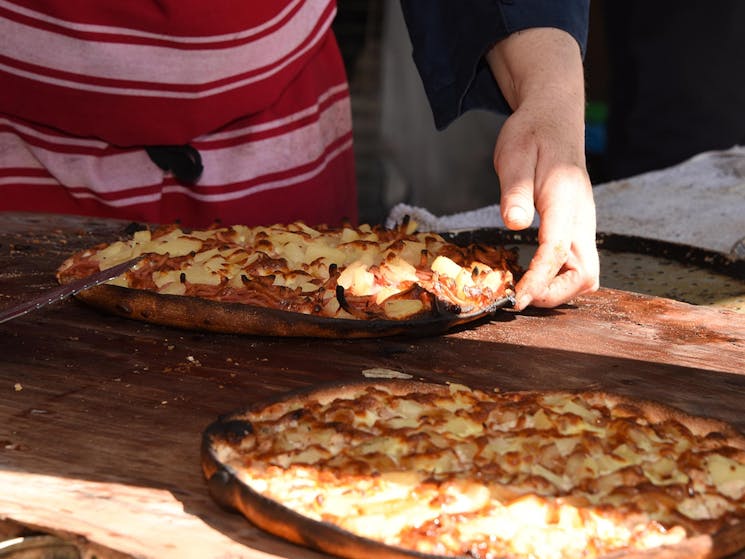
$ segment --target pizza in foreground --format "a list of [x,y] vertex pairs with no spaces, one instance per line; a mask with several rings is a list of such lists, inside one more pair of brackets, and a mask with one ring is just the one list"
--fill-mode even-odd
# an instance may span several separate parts
[[629,553],[634,557],[687,557],[723,557],[745,546],[745,437],[723,422],[693,417],[663,405],[602,393],[538,392],[484,392],[453,384],[448,386],[410,381],[364,382],[288,394],[278,400],[226,416],[206,429],[203,440],[203,469],[213,496],[224,505],[239,509],[256,525],[291,541],[350,558],[432,556],[487,558],[594,558]]
[[[515,253],[502,248],[475,244],[463,247],[448,242],[438,234],[417,232],[414,222],[407,221],[394,229],[368,226],[333,228],[312,228],[301,222],[263,227],[229,226],[197,231],[186,231],[174,225],[138,231],[129,239],[97,246],[73,255],[62,264],[57,275],[60,282],[65,283],[140,255],[146,255],[132,270],[106,284],[162,295],[161,301],[177,296],[228,304],[241,304],[316,317],[368,321],[406,321],[440,317],[477,316],[507,303],[512,298],[514,275],[517,270]],[[158,310],[148,309],[151,318]],[[88,291],[80,296],[86,301]]]

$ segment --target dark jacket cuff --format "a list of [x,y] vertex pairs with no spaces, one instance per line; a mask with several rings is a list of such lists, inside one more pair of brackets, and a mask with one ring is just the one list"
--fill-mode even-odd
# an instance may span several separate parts
[[413,56],[432,110],[436,127],[442,130],[464,112],[473,109],[483,109],[508,114],[511,110],[500,90],[485,59],[485,54],[500,40],[513,32],[536,27],[553,27],[567,31],[576,39],[584,56],[586,47],[589,15],[589,0],[457,0],[400,0],[413,48]]

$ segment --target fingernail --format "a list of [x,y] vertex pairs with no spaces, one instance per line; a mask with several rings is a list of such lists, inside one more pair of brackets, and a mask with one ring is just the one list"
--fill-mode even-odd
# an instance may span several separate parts
[[507,217],[508,221],[512,222],[523,223],[528,220],[528,214],[525,209],[519,206],[513,206],[508,210]]
[[516,310],[521,311],[525,309],[531,302],[531,297],[527,295],[522,295],[517,297],[515,307]]

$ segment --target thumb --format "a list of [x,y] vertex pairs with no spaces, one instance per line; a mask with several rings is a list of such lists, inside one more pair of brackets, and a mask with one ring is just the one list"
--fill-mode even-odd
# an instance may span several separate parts
[[502,218],[507,228],[513,230],[520,230],[528,228],[533,223],[534,215],[533,190],[532,185],[528,185],[523,183],[502,188],[501,201],[501,208]]
[[533,223],[534,213],[534,187],[537,159],[536,149],[516,149],[522,144],[513,140],[513,127],[509,127],[510,119],[508,119],[500,133],[495,148],[494,167],[499,180],[501,192],[500,201],[502,218],[507,228],[513,230],[520,230],[528,228]]

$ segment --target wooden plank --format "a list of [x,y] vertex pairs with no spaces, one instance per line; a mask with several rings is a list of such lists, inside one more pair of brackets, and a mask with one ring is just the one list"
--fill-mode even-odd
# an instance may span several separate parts
[[[208,496],[199,466],[200,432],[218,416],[284,390],[325,382],[360,378],[364,370],[376,367],[395,369],[427,380],[460,382],[478,387],[603,389],[673,404],[687,411],[729,421],[745,432],[745,414],[742,403],[745,392],[745,315],[611,290],[603,290],[555,310],[497,314],[492,320],[445,336],[352,341],[260,338],[197,333],[148,325],[102,314],[71,300],[0,326],[0,514],[0,518],[72,538],[97,557],[181,557],[321,557],[260,532],[239,516],[219,509]],[[0,305],[12,304],[28,291],[52,287],[54,269],[70,251],[113,236],[127,224],[107,220],[0,214]]]

